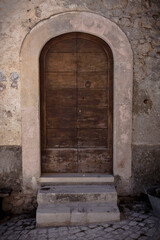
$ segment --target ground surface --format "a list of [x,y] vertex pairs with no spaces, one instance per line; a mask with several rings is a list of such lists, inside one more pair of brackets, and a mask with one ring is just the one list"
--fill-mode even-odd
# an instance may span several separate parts
[[26,240],[24,239],[31,240],[75,240],[73,239],[82,240],[120,240],[131,240],[135,239],[142,240],[160,240],[160,219],[154,216],[151,210],[145,202],[132,201],[128,203],[120,203],[121,217],[121,221],[112,223],[104,224],[91,225],[87,226],[65,227],[43,228],[36,228],[35,218],[27,214],[19,216],[12,217],[7,220],[3,220],[0,225],[0,239],[3,240]]

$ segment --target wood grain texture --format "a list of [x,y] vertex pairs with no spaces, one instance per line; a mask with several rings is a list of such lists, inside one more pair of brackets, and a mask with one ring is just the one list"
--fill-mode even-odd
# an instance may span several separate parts
[[77,128],[107,128],[107,108],[105,107],[97,107],[91,106],[93,107],[87,106],[79,106],[78,112],[77,123]]
[[46,119],[47,117],[46,126],[48,128],[63,128],[61,129],[67,128],[71,128],[73,129],[77,127],[77,111],[76,107],[69,107],[55,106],[51,106],[53,107],[48,107],[46,111]]
[[95,42],[93,42],[93,41],[81,38],[77,38],[77,52],[80,53],[102,53],[104,52],[102,47]]
[[88,105],[93,106],[106,106],[107,104],[107,97],[108,99],[107,95],[106,90],[99,90],[91,89],[93,90],[87,89],[79,89],[78,92],[78,106],[90,106]]
[[42,172],[100,172],[112,173],[112,167],[113,163],[112,159],[113,137],[112,122],[113,116],[113,61],[111,52],[108,46],[100,39],[94,36],[82,33],[65,34],[51,40],[47,43],[42,51],[40,58],[40,72],[41,112],[41,148]]
[[46,72],[45,77],[47,85],[48,86],[46,86],[48,90],[61,89],[65,89],[67,88],[72,89],[77,87],[76,84],[76,73],[70,72],[61,72],[59,73],[55,72],[57,73],[51,72],[53,73]]
[[78,172],[78,168],[77,153],[77,149],[73,149],[70,148],[66,149],[47,149],[42,151],[42,166],[43,172],[50,173],[71,173]]
[[77,74],[78,88],[79,89],[83,88],[88,89],[98,89],[96,90],[101,89],[107,89],[108,85],[108,75],[107,77],[106,73],[101,73],[101,72],[97,74],[94,73],[96,72],[91,72],[87,73],[83,72],[80,72]]
[[104,52],[100,53],[79,53],[77,54],[77,58],[78,72],[106,72],[107,74],[107,61],[106,56]]
[[60,129],[47,129],[47,137],[46,135],[47,141],[47,147],[49,148],[69,147],[69,148],[73,147],[77,147],[77,131],[78,130],[70,128],[72,129],[67,128],[63,129],[62,128]]
[[48,53],[76,53],[76,34],[74,37],[72,34],[72,39],[68,38],[70,39],[62,40],[56,43],[52,46],[50,47]]
[[105,173],[111,173],[112,171],[112,154],[110,150],[106,149],[78,149],[78,172],[90,173],[94,172],[101,173],[107,172]]
[[83,147],[85,148],[90,147],[94,148],[99,147],[107,147],[108,144],[107,139],[108,129],[103,129],[83,128],[84,129],[80,128],[77,133],[78,136],[77,137],[78,146],[79,148]]
[[72,106],[72,107],[76,106],[76,90],[74,89],[58,89],[54,90],[48,90],[47,93],[47,101],[46,99],[47,105],[47,109],[48,107],[57,106],[64,106],[62,107],[66,106],[67,107]]
[[47,55],[45,67],[46,68],[46,72],[71,72],[76,71],[76,54],[74,53],[48,53]]

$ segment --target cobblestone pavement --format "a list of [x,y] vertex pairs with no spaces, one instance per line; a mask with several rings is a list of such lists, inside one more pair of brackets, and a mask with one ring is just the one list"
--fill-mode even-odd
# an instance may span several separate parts
[[91,225],[87,226],[65,227],[43,228],[36,228],[35,218],[28,215],[24,215],[13,217],[4,222],[0,224],[0,239],[3,240],[41,240],[75,240],[73,239],[82,240],[94,240],[92,239],[101,240],[131,240],[135,239],[142,240],[160,240],[160,219],[156,218],[152,213],[151,209],[148,208],[144,202],[138,202],[127,205],[120,205],[121,212],[121,216],[122,220],[119,222],[104,224]]

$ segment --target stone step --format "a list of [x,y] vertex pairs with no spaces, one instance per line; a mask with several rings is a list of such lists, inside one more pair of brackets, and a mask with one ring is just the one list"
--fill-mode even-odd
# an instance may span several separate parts
[[115,221],[119,221],[120,219],[120,213],[118,208],[116,204],[102,203],[104,202],[98,203],[77,203],[73,202],[71,203],[51,204],[45,205],[47,204],[41,204],[39,205],[37,210],[36,217],[37,226],[40,227],[66,226],[79,225],[98,223],[102,223]]
[[40,176],[40,181],[41,185],[45,185],[46,184],[50,185],[54,184],[66,184],[64,185],[71,184],[103,184],[114,183],[114,179],[113,175],[99,174],[95,173],[84,173],[86,174],[80,173],[57,173],[53,174],[47,173],[49,174],[42,174],[41,178]]
[[43,186],[39,189],[37,199],[38,204],[44,204],[59,203],[80,202],[100,202],[113,203],[117,203],[117,193],[115,189],[114,185],[50,185],[46,186]]

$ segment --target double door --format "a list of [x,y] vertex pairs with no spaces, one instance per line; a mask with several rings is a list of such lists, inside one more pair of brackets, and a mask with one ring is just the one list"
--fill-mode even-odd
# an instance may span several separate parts
[[83,172],[94,173],[112,173],[112,82],[112,59],[108,48],[103,41],[93,36],[81,33],[71,33],[60,36],[49,41],[43,49],[40,57],[41,101],[41,148],[42,172],[49,173],[61,172],[66,173],[79,173]]

